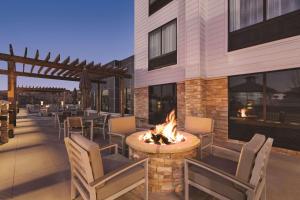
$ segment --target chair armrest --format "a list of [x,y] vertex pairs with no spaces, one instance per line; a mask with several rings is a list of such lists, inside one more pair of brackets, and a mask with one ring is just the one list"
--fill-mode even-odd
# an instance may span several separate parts
[[144,128],[136,128],[136,131],[146,131],[150,129]]
[[112,132],[108,132],[109,135],[118,136],[123,138],[127,136],[124,134],[116,133]]
[[237,162],[239,161],[240,153],[240,152],[230,149],[220,146],[214,145],[213,143],[212,148],[212,154],[216,156],[231,160]]
[[198,160],[197,160],[190,158],[186,158],[185,161],[187,164],[191,164],[198,167],[210,172],[216,175],[233,183],[234,184],[238,185],[243,188],[247,190],[254,190],[255,188],[255,187],[247,182],[244,181],[228,173],[214,167]]
[[113,178],[125,172],[134,167],[143,163],[147,168],[148,164],[148,158],[142,158],[132,162],[134,163],[127,164],[120,168],[112,171],[97,179],[89,185],[94,188],[98,186],[103,184]]
[[118,144],[108,144],[110,145],[106,145],[100,148],[99,147],[100,152],[108,149],[114,149],[114,151],[115,155],[118,151]]
[[207,137],[213,135],[215,133],[207,133],[201,132],[197,134],[200,136],[198,137]]

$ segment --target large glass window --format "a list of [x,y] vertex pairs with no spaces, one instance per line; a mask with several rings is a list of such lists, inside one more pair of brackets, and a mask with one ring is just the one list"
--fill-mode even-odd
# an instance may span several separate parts
[[229,78],[229,138],[247,141],[256,133],[264,134],[268,137],[274,138],[274,145],[295,150],[300,150],[300,68],[294,69],[261,73],[247,75],[235,76]]
[[176,109],[177,102],[176,87],[176,82],[171,84],[157,85],[153,86],[149,86],[149,123],[152,124],[157,124],[162,123],[164,122],[167,115],[169,113],[174,109]]
[[175,20],[172,21],[160,27],[149,33],[149,68],[150,70],[163,67],[165,66],[172,65],[177,63],[177,21]]
[[263,93],[264,89],[263,82],[263,74],[257,74],[255,75],[250,75],[238,76],[230,79],[230,116],[234,118],[237,117],[245,117],[259,119],[263,119]]
[[296,70],[292,70],[275,72],[271,72],[266,74],[266,86],[271,89],[267,90],[266,113],[266,120],[270,121],[274,121],[278,123],[299,124],[300,126],[300,69]]

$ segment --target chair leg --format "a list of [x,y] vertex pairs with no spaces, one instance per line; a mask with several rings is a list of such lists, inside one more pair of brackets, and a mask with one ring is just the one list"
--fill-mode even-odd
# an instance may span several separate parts
[[188,165],[186,161],[184,164],[184,186],[185,184],[184,191],[184,197],[185,195],[184,199],[186,200],[189,200],[189,191],[188,176]]
[[125,157],[126,151],[126,147],[125,138],[122,138],[122,155],[124,155]]
[[145,200],[148,200],[149,196],[148,187],[148,162],[146,162],[144,168],[145,166],[145,187],[144,185],[145,189],[145,198],[144,196]]
[[104,140],[106,139],[105,132],[105,128],[102,128],[102,132]]
[[76,198],[78,194],[78,192],[75,186],[72,181],[71,179],[71,200],[77,199]]
[[92,191],[94,192],[90,192],[90,199],[88,200],[96,200],[97,199],[96,195],[96,191]]
[[60,141],[61,133],[61,128],[59,126],[59,134],[58,138]]
[[260,200],[266,200],[267,199],[266,188],[266,184],[265,184],[261,195]]

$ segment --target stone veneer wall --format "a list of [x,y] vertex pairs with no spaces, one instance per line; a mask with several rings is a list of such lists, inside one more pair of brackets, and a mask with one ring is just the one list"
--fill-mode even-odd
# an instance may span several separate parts
[[227,77],[222,78],[205,80],[205,79],[199,78],[185,81],[185,97],[186,109],[185,115],[189,116],[212,117],[215,121],[215,130],[216,138],[226,140],[228,133],[228,94]]
[[227,78],[220,78],[216,79],[211,79],[205,80],[206,92],[206,117],[214,118],[215,122],[214,130],[215,132],[215,136],[217,139],[226,140],[228,139],[228,83]]
[[134,112],[135,116],[141,118],[148,119],[148,114],[149,106],[148,101],[149,103],[148,92],[148,87],[144,87],[142,88],[135,88],[134,91]]
[[177,126],[178,128],[182,128],[184,127],[185,117],[185,105],[185,83],[183,82],[179,83],[177,83]]
[[198,79],[186,80],[185,83],[185,115],[188,116],[198,116],[202,117],[205,116],[206,112],[205,105],[205,82],[203,79],[199,78]]

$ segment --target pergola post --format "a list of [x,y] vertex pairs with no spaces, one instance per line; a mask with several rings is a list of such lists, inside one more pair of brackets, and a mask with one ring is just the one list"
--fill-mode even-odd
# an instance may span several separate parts
[[120,79],[120,88],[119,86],[120,94],[120,110],[121,116],[124,116],[125,104],[125,100],[124,85],[124,78],[120,78],[119,81]]
[[8,93],[7,91],[8,99],[9,103],[10,101],[10,106],[9,111],[10,109],[9,116],[9,129],[14,129],[12,128],[16,126],[16,76],[15,72],[16,68],[16,64],[13,62],[9,61],[8,64]]

